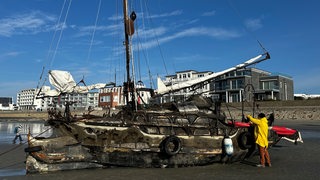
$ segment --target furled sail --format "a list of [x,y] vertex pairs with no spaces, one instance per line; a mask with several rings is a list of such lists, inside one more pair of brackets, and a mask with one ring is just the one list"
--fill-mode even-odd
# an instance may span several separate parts
[[72,76],[69,71],[54,70],[50,70],[49,73],[49,81],[51,85],[55,87],[55,89],[46,91],[41,93],[44,93],[44,96],[57,96],[62,93],[86,93],[93,89],[98,89],[103,88],[110,84],[100,83],[99,83],[87,86],[79,86],[74,80]]
[[260,62],[265,60],[270,59],[270,57],[269,53],[265,53],[261,55],[259,55],[257,56],[248,60],[243,63],[230,68],[219,72],[217,72],[207,76],[191,80],[180,83],[175,84],[167,86],[164,84],[160,78],[157,79],[158,89],[158,95],[161,95],[187,88],[192,86],[210,81],[215,78],[219,76],[238,69],[244,68],[251,65],[256,64]]

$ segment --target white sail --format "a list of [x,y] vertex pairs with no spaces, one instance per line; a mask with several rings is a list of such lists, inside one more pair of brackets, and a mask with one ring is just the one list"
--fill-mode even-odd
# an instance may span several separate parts
[[265,60],[270,59],[270,57],[268,53],[264,53],[266,54],[259,55],[246,61],[243,63],[230,68],[219,72],[217,72],[207,76],[191,80],[176,84],[175,84],[168,86],[165,85],[159,77],[158,80],[158,95],[161,95],[176,91],[182,89],[186,88],[199,84],[209,81],[219,76],[229,72],[233,71],[237,69],[244,68],[251,65],[258,63]]
[[103,83],[99,83],[87,86],[78,86],[76,82],[74,80],[71,74],[67,71],[56,70],[53,70],[49,71],[49,81],[51,85],[55,87],[55,89],[46,91],[41,93],[44,93],[44,96],[57,96],[62,93],[86,93],[93,89],[98,89],[103,88],[108,84]]

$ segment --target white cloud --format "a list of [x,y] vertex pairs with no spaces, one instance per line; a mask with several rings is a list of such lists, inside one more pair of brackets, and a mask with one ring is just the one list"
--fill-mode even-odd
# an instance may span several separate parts
[[[158,43],[165,43],[171,41],[175,39],[186,37],[205,36],[206,36],[217,39],[223,39],[236,38],[241,36],[241,34],[235,31],[223,29],[221,28],[215,28],[199,27],[196,27],[188,29],[174,34],[173,35],[165,36],[158,38],[158,40],[151,40],[147,42],[141,44],[141,47],[147,49],[154,47],[158,45]],[[160,28],[161,32],[165,32],[168,30]]]
[[122,24],[114,24],[116,25],[102,26],[92,26],[94,25],[88,26],[83,26],[71,25],[70,27],[73,29],[78,31],[78,33],[74,35],[76,36],[75,37],[91,36],[94,31],[97,33],[98,32],[108,32],[108,36],[109,35],[120,30],[123,26]]
[[263,27],[262,22],[262,18],[258,18],[254,19],[249,19],[245,20],[245,26],[250,30],[254,31],[259,29]]
[[[176,10],[171,12],[159,14],[150,15],[150,16],[143,15],[143,13],[136,13],[137,17],[140,18],[138,17],[154,18],[163,18],[168,17],[181,15],[184,12],[181,10]],[[113,21],[118,21],[123,19],[122,15],[114,15],[110,17],[107,19]]]
[[204,16],[214,16],[216,13],[216,11],[214,10],[206,12],[205,12],[201,15]]
[[11,56],[12,57],[17,56],[21,54],[22,54],[22,52],[14,51],[10,52],[8,52],[3,55],[6,56]]
[[8,52],[1,54],[0,55],[0,60],[10,57],[14,57],[18,56],[24,52],[21,51],[10,51],[12,52]]
[[46,32],[52,30],[55,25],[54,24],[56,19],[55,16],[53,16],[43,13],[39,11],[31,11],[33,12],[23,14],[19,14],[6,18],[0,19],[0,36],[10,37],[15,34],[36,34],[40,32]]
[[167,28],[163,27],[156,27],[158,28],[150,29],[143,29],[139,31],[139,35],[142,37],[153,37],[155,33],[156,36],[160,36],[166,33],[167,32]]
[[169,12],[170,13],[157,14],[149,16],[149,18],[161,18],[175,16],[181,15],[183,12],[182,10],[175,10],[177,11]]
[[193,36],[197,36],[201,35],[219,39],[225,39],[239,37],[240,35],[238,32],[224,29],[220,28],[213,28],[201,27],[197,27],[195,28],[191,28],[176,34],[177,37]]

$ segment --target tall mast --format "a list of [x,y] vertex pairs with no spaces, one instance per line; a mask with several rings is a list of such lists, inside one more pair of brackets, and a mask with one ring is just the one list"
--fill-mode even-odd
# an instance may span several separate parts
[[124,41],[126,53],[126,68],[127,80],[125,84],[124,91],[125,96],[127,104],[129,101],[129,96],[131,80],[130,75],[130,58],[129,41],[129,36],[127,32],[128,24],[127,25],[128,19],[128,5],[127,0],[123,0],[123,5],[124,21],[124,25],[125,39]]
[[129,19],[128,12],[128,5],[127,0],[123,0],[123,4],[124,22],[124,26],[125,38],[124,42],[126,51],[126,68],[127,78],[127,82],[124,83],[124,93],[126,100],[127,103],[129,103],[129,94],[131,94],[131,100],[133,109],[135,105],[134,86],[134,81],[133,83],[130,77],[130,45],[129,36],[132,36],[134,32],[134,20],[136,19],[136,15],[134,11],[130,14],[130,18]]

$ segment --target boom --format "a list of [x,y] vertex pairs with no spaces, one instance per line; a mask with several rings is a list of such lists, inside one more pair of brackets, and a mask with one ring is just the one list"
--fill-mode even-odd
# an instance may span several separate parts
[[265,60],[270,59],[270,56],[268,52],[262,54],[248,60],[243,63],[222,71],[214,73],[208,76],[203,77],[187,81],[178,84],[174,84],[170,86],[166,86],[160,78],[158,77],[157,81],[158,87],[158,95],[163,95],[169,93],[175,92],[180,90],[201,84],[209,83],[210,82],[215,78],[219,76],[235,70],[244,68],[261,62]]

